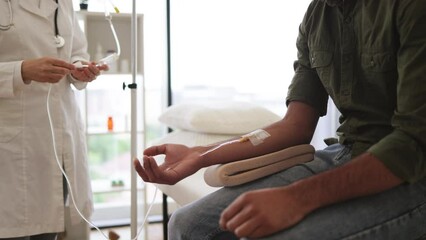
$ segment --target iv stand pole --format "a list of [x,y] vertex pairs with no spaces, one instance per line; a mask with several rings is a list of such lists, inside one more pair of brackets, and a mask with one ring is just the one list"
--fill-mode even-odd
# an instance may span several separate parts
[[131,65],[132,81],[133,87],[128,87],[131,92],[131,157],[130,161],[131,181],[131,212],[130,210],[131,218],[130,224],[131,230],[131,239],[134,239],[137,235],[138,229],[138,225],[137,194],[138,196],[137,187],[137,176],[136,172],[133,167],[133,161],[137,156],[137,87],[136,83],[137,65],[137,55],[138,51],[137,44],[137,27],[136,4],[136,0],[132,0],[131,32]]

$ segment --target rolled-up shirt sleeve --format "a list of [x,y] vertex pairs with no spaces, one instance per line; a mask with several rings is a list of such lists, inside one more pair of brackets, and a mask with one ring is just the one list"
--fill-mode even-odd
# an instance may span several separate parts
[[400,34],[400,47],[398,53],[398,79],[396,92],[397,96],[397,106],[392,121],[393,131],[376,144],[371,147],[368,151],[382,161],[395,175],[408,182],[416,182],[426,176],[426,64],[426,4],[420,4],[416,1],[400,1],[397,18],[396,25]]
[[328,95],[317,74],[316,70],[311,67],[309,59],[309,52],[305,33],[304,24],[305,18],[299,28],[299,33],[296,44],[298,53],[298,59],[294,63],[294,69],[295,73],[292,80],[288,90],[287,97],[286,101],[287,105],[292,101],[300,101],[308,104],[318,110],[321,116],[326,115],[327,107]]

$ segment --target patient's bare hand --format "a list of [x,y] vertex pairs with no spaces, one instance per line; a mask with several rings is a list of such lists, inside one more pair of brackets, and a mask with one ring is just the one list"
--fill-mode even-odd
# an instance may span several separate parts
[[248,192],[241,195],[222,212],[219,224],[225,230],[230,231],[239,237],[246,237],[255,238],[267,236],[279,231],[287,228],[297,223],[307,214],[306,210],[292,194],[288,194],[285,188],[276,188],[272,189],[265,189]]
[[[165,144],[163,145],[155,146],[148,148],[144,151],[143,164],[137,159],[134,160],[134,166],[140,177],[146,182],[150,182],[173,185],[184,178],[194,173],[201,167],[199,163],[200,154],[192,149],[183,145],[173,144]],[[165,162],[158,166],[154,158],[154,156],[165,154]]]

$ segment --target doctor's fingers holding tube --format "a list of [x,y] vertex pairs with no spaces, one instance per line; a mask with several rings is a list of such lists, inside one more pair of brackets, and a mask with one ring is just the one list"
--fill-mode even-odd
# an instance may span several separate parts
[[96,62],[92,62],[80,61],[76,63],[75,62],[76,69],[71,71],[71,73],[72,77],[79,81],[88,82],[90,82],[94,80],[100,75],[101,71],[105,71],[109,70],[108,66],[106,65],[96,65]]
[[71,73],[71,71],[77,69],[74,65],[62,60],[54,58],[48,57],[43,57],[41,58],[25,60],[22,62],[21,71],[24,82],[34,81],[41,82],[55,83],[61,80],[66,75]]

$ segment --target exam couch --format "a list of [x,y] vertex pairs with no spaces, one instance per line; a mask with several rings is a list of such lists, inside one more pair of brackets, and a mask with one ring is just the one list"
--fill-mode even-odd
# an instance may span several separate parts
[[[159,122],[174,130],[154,143],[155,145],[167,143],[177,143],[189,146],[206,145],[216,142],[222,141],[242,135],[257,129],[261,128],[281,119],[278,115],[263,107],[255,104],[244,102],[200,102],[196,103],[185,103],[173,105],[165,110],[159,118]],[[163,194],[163,217],[164,239],[167,240],[167,224],[169,216],[167,200],[170,196],[179,206],[183,206],[203,197],[217,190],[219,187],[212,187],[206,184],[204,180],[204,175],[205,169],[200,169],[198,172],[182,180],[174,185],[154,184]],[[164,160],[164,156],[157,156],[156,160],[159,164]]]

